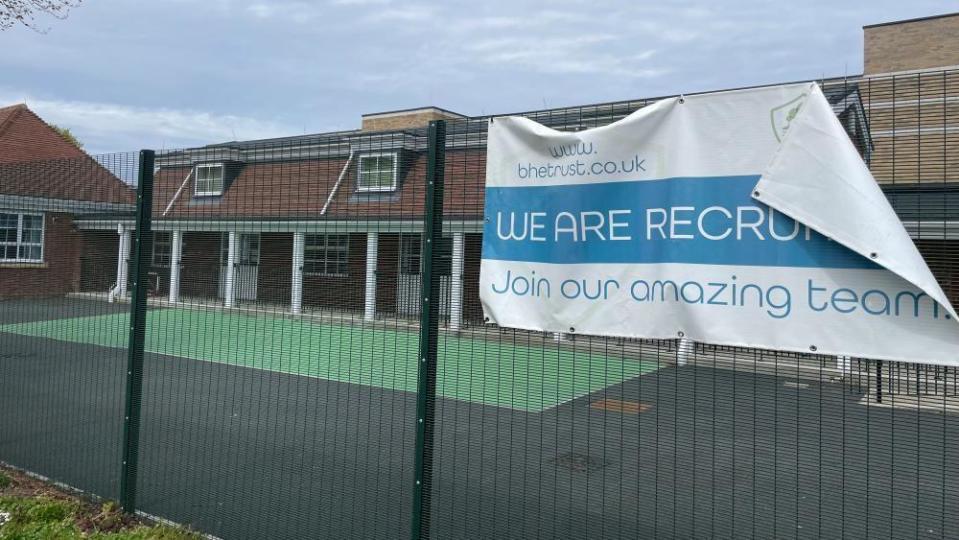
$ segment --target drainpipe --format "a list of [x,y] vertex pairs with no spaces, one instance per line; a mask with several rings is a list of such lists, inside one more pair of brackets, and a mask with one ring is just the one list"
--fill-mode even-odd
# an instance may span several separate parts
[[118,224],[117,230],[119,237],[118,262],[116,273],[117,279],[114,287],[110,289],[107,300],[111,303],[115,302],[118,297],[123,298],[126,294],[126,290],[131,243],[131,230],[127,228],[122,224]]
[[337,192],[340,185],[345,177],[350,166],[354,155],[354,151],[352,147],[347,161],[321,210],[320,215],[325,215]]

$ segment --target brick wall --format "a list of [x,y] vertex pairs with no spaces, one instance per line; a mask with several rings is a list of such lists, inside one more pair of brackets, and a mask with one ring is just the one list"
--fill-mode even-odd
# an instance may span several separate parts
[[119,246],[119,234],[114,230],[82,231],[83,243],[83,252],[80,259],[80,292],[97,292],[106,293],[115,285]]
[[263,233],[260,237],[260,262],[257,278],[257,301],[285,305],[289,303],[291,299],[292,269],[292,255],[293,233]]
[[959,247],[959,242],[952,240],[936,240],[920,239],[915,242],[920,252],[948,298],[955,305],[959,304],[959,267],[955,263],[955,257]]
[[460,116],[437,109],[424,109],[402,112],[364,115],[362,119],[362,131],[390,131],[422,127],[428,126],[429,121],[447,119],[460,118]]
[[463,277],[464,281],[463,292],[463,315],[464,321],[479,323],[483,321],[483,314],[479,296],[479,284],[482,242],[482,234],[466,234],[464,241],[464,266]]
[[946,16],[887,24],[864,27],[864,71],[865,75],[959,65],[959,13]]
[[860,93],[868,115],[868,122],[874,148],[869,167],[879,183],[959,182],[956,172],[959,168],[959,134],[955,131],[959,124],[959,71],[932,70],[927,72],[868,78],[860,82]]
[[58,296],[79,290],[80,286],[80,255],[84,238],[74,227],[71,214],[47,213],[44,220],[44,238],[43,263],[0,263],[0,298]]
[[182,297],[217,298],[218,294],[218,284],[220,269],[219,263],[220,245],[220,232],[185,232],[183,238],[183,244],[181,278],[181,285],[180,289]]
[[318,276],[304,275],[303,304],[307,306],[360,312],[364,310],[365,295],[366,233],[349,235],[348,276]]

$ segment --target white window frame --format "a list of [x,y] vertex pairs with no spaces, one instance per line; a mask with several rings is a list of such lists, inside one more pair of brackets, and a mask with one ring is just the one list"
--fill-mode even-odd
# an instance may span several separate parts
[[[374,153],[370,153],[360,154],[358,162],[357,191],[362,192],[392,192],[396,190],[397,184],[399,165],[399,157],[398,152],[378,152]],[[392,181],[390,186],[366,186],[363,182],[364,173],[369,171],[364,170],[364,161],[370,158],[388,157],[392,158],[393,165],[392,170]]]
[[[399,273],[403,275],[421,275],[422,271],[422,235],[418,233],[400,233]],[[412,264],[415,258],[416,264]]]
[[[44,246],[45,242],[45,214],[41,213],[24,212],[5,210],[0,210],[0,214],[17,215],[17,232],[15,241],[11,242],[0,240],[0,246],[5,248],[9,246],[14,246],[16,250],[16,255],[13,259],[5,257],[5,249],[0,255],[0,263],[43,263],[45,252]],[[40,243],[23,241],[23,222],[25,216],[40,217],[41,229]],[[40,258],[27,258],[19,256],[21,248],[26,246],[35,247],[39,246],[40,250]]]
[[[154,235],[152,249],[151,266],[159,268],[170,268],[172,260],[172,232],[168,231],[153,231]],[[158,238],[166,236],[166,240],[162,242],[158,242]],[[157,260],[158,254],[161,258],[165,258],[165,262]],[[158,246],[163,246],[165,250],[158,250]]]
[[[212,163],[210,164],[199,164],[195,165],[194,174],[194,196],[217,196],[222,195],[225,184],[225,165],[222,163]],[[218,191],[210,190],[200,190],[199,177],[199,171],[202,169],[220,169],[220,188]]]
[[[349,273],[349,261],[350,235],[346,233],[335,233],[329,234],[319,233],[315,234],[307,233],[304,244],[304,275],[309,276],[338,277],[347,277]],[[345,267],[343,272],[339,272],[337,267],[340,263],[339,258],[331,259],[329,254],[343,251],[345,255],[343,262]],[[346,242],[342,245],[336,245],[331,248],[329,240],[330,237],[344,237]],[[323,237],[323,243],[319,246],[310,246],[310,237]],[[323,271],[310,271],[305,268],[311,263],[322,267]],[[316,258],[311,258],[310,254],[318,254]],[[334,270],[330,271],[332,266]]]

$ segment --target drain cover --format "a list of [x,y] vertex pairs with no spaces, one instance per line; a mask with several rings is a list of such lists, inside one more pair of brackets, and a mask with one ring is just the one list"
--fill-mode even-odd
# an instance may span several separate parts
[[585,454],[570,452],[561,455],[549,461],[560,467],[576,472],[587,472],[605,467],[608,463],[604,461]]
[[590,403],[590,409],[599,410],[629,414],[638,414],[644,412],[649,409],[651,405],[634,401],[614,399],[604,399]]
[[4,360],[27,359],[36,357],[36,353],[0,353],[0,360]]

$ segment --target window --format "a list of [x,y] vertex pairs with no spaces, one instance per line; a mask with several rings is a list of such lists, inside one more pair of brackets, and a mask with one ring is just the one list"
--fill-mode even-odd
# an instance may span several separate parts
[[[237,264],[242,265],[254,266],[259,264],[260,256],[260,235],[257,233],[239,233],[238,238]],[[221,265],[226,266],[229,256],[229,233],[221,233],[220,252]]]
[[359,159],[358,178],[358,191],[373,192],[393,191],[396,189],[398,165],[397,153],[378,153],[362,155]]
[[200,196],[214,196],[222,194],[224,185],[224,168],[223,164],[206,164],[202,165],[197,165],[195,169],[195,195]]
[[154,232],[153,246],[152,263],[153,267],[169,267],[171,263],[172,245],[172,234],[169,232]]
[[440,276],[451,276],[452,266],[452,254],[453,238],[450,236],[442,236],[434,247],[436,258],[433,271]]
[[[420,234],[402,234],[400,238],[400,273],[406,275],[420,275],[422,268],[422,238]],[[452,237],[446,236],[439,239],[434,249],[436,260],[433,270],[438,276],[450,276],[452,267]]]
[[348,275],[348,258],[349,248],[348,235],[335,235],[314,234],[305,236],[304,263],[304,273],[309,275],[342,276]]
[[43,262],[44,215],[40,214],[33,214],[0,212],[0,262]]
[[402,234],[400,237],[400,273],[406,275],[419,275],[421,270],[421,235],[417,234]]

